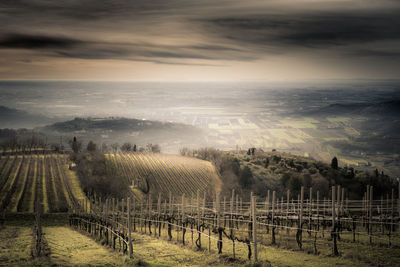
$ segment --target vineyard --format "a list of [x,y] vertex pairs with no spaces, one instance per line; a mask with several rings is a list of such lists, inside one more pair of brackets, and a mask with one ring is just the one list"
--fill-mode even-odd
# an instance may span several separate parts
[[333,258],[338,256],[345,255],[341,264],[349,265],[355,260],[360,265],[366,264],[374,266],[395,266],[400,261],[400,197],[395,197],[394,190],[385,198],[373,199],[373,186],[367,186],[364,199],[360,200],[350,200],[346,198],[345,190],[339,186],[332,186],[330,198],[319,199],[319,193],[311,190],[306,200],[303,186],[300,194],[295,198],[290,195],[290,191],[284,196],[277,196],[275,191],[269,194],[265,200],[252,195],[247,203],[233,191],[231,197],[221,199],[218,193],[214,196],[198,191],[194,198],[183,195],[176,199],[172,194],[153,197],[149,194],[147,198],[140,201],[135,200],[99,199],[81,200],[70,217],[70,224],[89,233],[111,247],[132,256],[132,236],[136,232],[153,236],[198,249],[220,254],[242,261],[248,259],[256,262],[269,260],[265,258],[266,251],[274,247],[305,252],[307,254]]
[[13,155],[3,156],[0,160],[0,210],[13,213],[18,212],[24,212],[33,213],[35,209],[33,204],[38,200],[42,204],[44,212],[66,212],[70,206],[72,206],[76,200],[84,198],[84,194],[81,188],[78,180],[73,171],[69,170],[68,165],[68,156],[60,154],[26,154],[24,155]]
[[173,196],[180,196],[184,194],[191,196],[199,190],[210,193],[220,191],[221,181],[213,165],[209,162],[193,158],[185,157],[181,156],[156,153],[121,153],[117,154],[107,154],[107,173],[111,173],[115,174],[123,179],[127,179],[131,185],[132,191],[137,199],[143,198],[144,194],[156,194],[160,193],[167,194],[171,192]]

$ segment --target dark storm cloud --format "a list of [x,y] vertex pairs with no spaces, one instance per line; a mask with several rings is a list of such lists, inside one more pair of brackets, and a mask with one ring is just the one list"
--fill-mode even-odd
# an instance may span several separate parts
[[34,49],[59,48],[71,48],[81,43],[81,41],[68,38],[52,36],[53,37],[45,36],[37,36],[21,34],[9,34],[0,39],[0,48],[11,48]]
[[[45,50],[47,55],[61,57],[87,59],[110,59],[133,60],[152,62],[159,64],[192,65],[213,66],[210,64],[194,64],[163,61],[157,59],[192,59],[213,60],[224,59],[228,60],[231,58],[225,54],[221,54],[220,51],[240,51],[237,49],[216,45],[200,45],[188,46],[156,45],[149,43],[129,43],[107,42],[101,42],[90,40],[81,40],[56,36],[48,36],[40,35],[36,36],[21,34],[8,34],[0,38],[0,49],[29,49],[36,50],[40,49]],[[247,58],[241,57],[241,60],[252,60],[253,58],[249,57]]]
[[[49,55],[60,57],[90,59],[120,59],[149,61],[162,64],[187,64],[186,60],[227,60],[250,61],[274,54],[282,54],[299,51],[312,53],[314,48],[337,54],[336,48],[340,47],[341,56],[361,57],[369,50],[363,46],[375,42],[379,52],[369,54],[375,57],[385,57],[392,52],[400,38],[400,4],[395,1],[384,0],[380,2],[365,0],[363,6],[372,3],[376,8],[363,9],[347,8],[345,0],[342,7],[335,1],[324,1],[321,8],[316,8],[316,2],[294,1],[292,5],[271,1],[185,1],[181,0],[127,1],[107,1],[81,0],[60,1],[38,0],[5,0],[0,2],[0,48],[14,48],[29,49]],[[158,42],[160,38],[175,40],[175,45],[168,45]],[[394,45],[381,47],[379,42],[392,41]],[[143,44],[137,41],[139,37],[145,38],[147,43]],[[114,35],[118,35],[118,40],[112,42]],[[188,40],[192,42],[188,45],[183,45]],[[174,59],[166,62],[161,59]]]
[[354,45],[364,44],[370,42],[389,40],[400,40],[400,17],[398,11],[392,11],[363,13],[328,13],[322,14],[308,13],[285,15],[256,15],[244,17],[229,17],[208,20],[206,24],[212,25],[226,38],[235,41],[247,43],[261,46],[286,47],[290,46],[299,47],[311,47],[328,48],[332,46]]

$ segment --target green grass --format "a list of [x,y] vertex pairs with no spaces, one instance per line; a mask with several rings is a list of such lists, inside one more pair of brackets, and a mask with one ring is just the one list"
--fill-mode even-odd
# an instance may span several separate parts
[[125,258],[126,257],[110,251],[90,238],[68,227],[62,226],[52,226],[48,227],[44,227],[43,231],[49,247],[51,251],[49,262],[52,264],[64,266],[85,266],[89,265],[94,266],[107,266],[124,265]]
[[32,260],[31,253],[32,227],[27,226],[16,226],[8,225],[0,230],[0,266],[19,266],[28,264]]
[[[0,231],[0,266],[19,266],[24,265],[31,266],[35,265],[46,266],[183,266],[236,266],[251,265],[252,262],[247,260],[247,247],[242,243],[236,242],[236,260],[233,259],[232,244],[224,237],[223,251],[222,255],[217,255],[217,245],[214,233],[211,242],[211,252],[208,251],[208,240],[207,236],[202,236],[202,249],[198,250],[196,245],[192,243],[190,229],[186,232],[185,241],[186,245],[182,245],[182,232],[177,233],[174,227],[172,241],[167,241],[167,229],[163,228],[161,238],[136,232],[132,232],[133,242],[133,259],[129,259],[127,255],[112,250],[95,241],[92,237],[74,230],[67,226],[68,218],[66,214],[45,214],[43,220],[43,231],[51,252],[48,258],[43,258],[32,261],[31,254],[33,215],[29,214],[12,214],[6,219],[6,224]],[[293,233],[288,237],[285,230],[277,230],[277,245],[270,245],[271,235],[259,235],[259,244],[258,249],[259,261],[266,266],[327,266],[396,266],[400,260],[400,247],[388,247],[384,245],[385,240],[381,245],[377,245],[378,240],[374,240],[375,244],[370,247],[367,236],[357,236],[358,243],[350,242],[353,236],[342,234],[342,240],[338,242],[338,248],[341,255],[337,257],[331,257],[332,242],[326,238],[319,237],[317,246],[319,255],[313,255],[312,250],[312,239],[304,230],[303,237],[303,251],[298,250]],[[138,232],[141,228],[137,226]]]

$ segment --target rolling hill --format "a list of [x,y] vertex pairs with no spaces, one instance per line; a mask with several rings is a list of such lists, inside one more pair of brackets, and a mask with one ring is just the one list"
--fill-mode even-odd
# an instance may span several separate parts
[[153,121],[145,120],[140,120],[132,118],[111,117],[105,118],[76,118],[72,120],[62,122],[58,122],[44,127],[39,127],[34,129],[45,134],[52,140],[58,140],[62,136],[66,139],[71,139],[71,136],[75,136],[82,142],[86,143],[90,140],[94,141],[99,144],[104,143],[108,145],[117,143],[122,144],[125,142],[129,142],[144,146],[148,144],[159,144],[163,151],[177,152],[179,147],[192,142],[201,143],[204,137],[202,131],[196,127],[179,123]]
[[201,193],[206,192],[210,194],[220,190],[221,182],[215,168],[210,162],[192,158],[175,155],[156,153],[121,153],[117,154],[106,154],[106,167],[108,172],[128,180],[135,197],[139,198],[148,193],[154,196],[160,193],[166,198],[170,191],[173,196],[180,197],[183,193],[187,196],[197,193],[199,189]]

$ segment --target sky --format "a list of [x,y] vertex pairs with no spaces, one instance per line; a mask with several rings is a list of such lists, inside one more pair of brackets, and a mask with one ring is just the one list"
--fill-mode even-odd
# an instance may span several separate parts
[[0,5],[0,79],[103,80],[156,81],[286,81],[320,79],[400,79],[400,1],[392,0],[244,0],[233,1],[219,0],[117,0],[113,1],[83,0],[1,0]]

